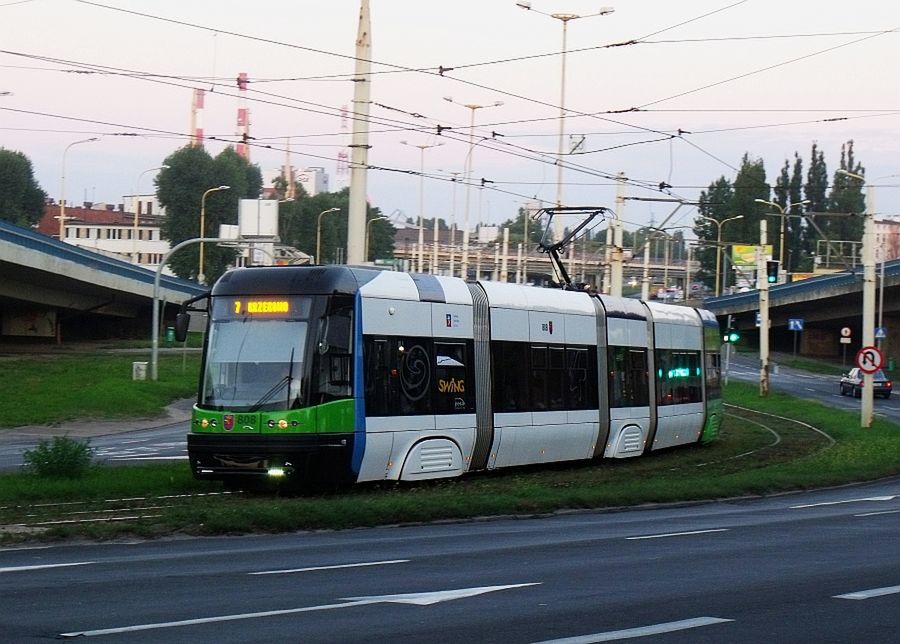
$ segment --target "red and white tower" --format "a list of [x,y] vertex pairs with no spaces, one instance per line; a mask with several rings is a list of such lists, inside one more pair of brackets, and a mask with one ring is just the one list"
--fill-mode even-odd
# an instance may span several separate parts
[[194,89],[192,101],[191,118],[191,134],[190,145],[194,147],[202,147],[203,143],[204,133],[202,125],[202,115],[204,104],[205,91],[202,89]]
[[237,78],[237,82],[240,94],[239,99],[237,117],[237,134],[239,141],[236,147],[237,154],[249,161],[249,148],[248,144],[249,136],[249,111],[246,105],[246,100],[245,96],[248,82],[246,73],[241,72]]

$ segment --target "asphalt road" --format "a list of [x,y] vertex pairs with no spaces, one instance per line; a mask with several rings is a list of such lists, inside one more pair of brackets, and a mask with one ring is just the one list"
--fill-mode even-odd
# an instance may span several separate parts
[[641,636],[652,642],[896,642],[900,626],[900,478],[871,484],[776,497],[606,513],[582,512],[547,517],[237,538],[190,539],[0,550],[0,628],[4,641],[23,643],[76,637],[103,642],[591,642],[610,641]]
[[[172,423],[163,423],[157,426],[144,429],[105,435],[88,437],[91,445],[95,450],[95,461],[111,465],[133,464],[164,460],[187,460],[186,436],[190,428],[188,420]],[[0,435],[0,471],[9,471],[21,468],[25,451],[34,447],[42,437],[34,434],[22,435],[13,430],[1,430]],[[64,425],[60,430],[65,431]]]
[[[778,373],[770,373],[770,390],[786,393],[799,398],[818,401],[831,407],[852,412],[860,413],[861,401],[851,396],[841,396],[839,391],[840,369],[836,369],[834,376],[824,375],[778,366]],[[757,355],[741,354],[732,354],[727,375],[729,379],[759,383],[759,359]],[[896,392],[888,399],[874,398],[874,414],[888,419],[894,422],[900,423],[900,392]]]

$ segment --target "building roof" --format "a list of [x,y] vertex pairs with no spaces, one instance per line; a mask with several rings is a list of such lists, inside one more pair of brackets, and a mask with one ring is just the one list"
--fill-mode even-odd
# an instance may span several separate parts
[[[134,214],[117,209],[108,204],[105,208],[65,206],[65,215],[68,225],[76,224],[101,225],[134,225]],[[38,232],[51,236],[59,236],[59,221],[60,205],[55,203],[45,204],[44,214],[36,227]],[[151,225],[159,225],[162,217],[158,215],[143,215],[139,215],[139,224],[144,226]]]

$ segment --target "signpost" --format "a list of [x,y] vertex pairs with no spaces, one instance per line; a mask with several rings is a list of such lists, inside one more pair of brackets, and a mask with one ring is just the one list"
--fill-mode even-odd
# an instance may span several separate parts
[[841,334],[840,341],[842,345],[842,368],[846,368],[846,361],[847,345],[851,343],[852,339],[851,337],[852,331],[850,327],[842,327],[840,334]]
[[794,332],[793,353],[793,357],[796,358],[797,352],[798,334],[803,331],[804,325],[804,319],[788,319],[788,326],[789,330]]
[[857,367],[865,374],[873,374],[883,367],[884,363],[884,358],[882,353],[876,346],[868,346],[862,348],[857,352],[855,362]]

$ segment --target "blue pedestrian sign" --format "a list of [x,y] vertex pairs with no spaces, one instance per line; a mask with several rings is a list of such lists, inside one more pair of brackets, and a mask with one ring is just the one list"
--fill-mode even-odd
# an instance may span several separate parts
[[885,327],[876,327],[875,329],[875,333],[874,335],[875,339],[886,339],[887,336]]
[[804,323],[804,319],[788,319],[788,330],[798,332],[803,331]]

